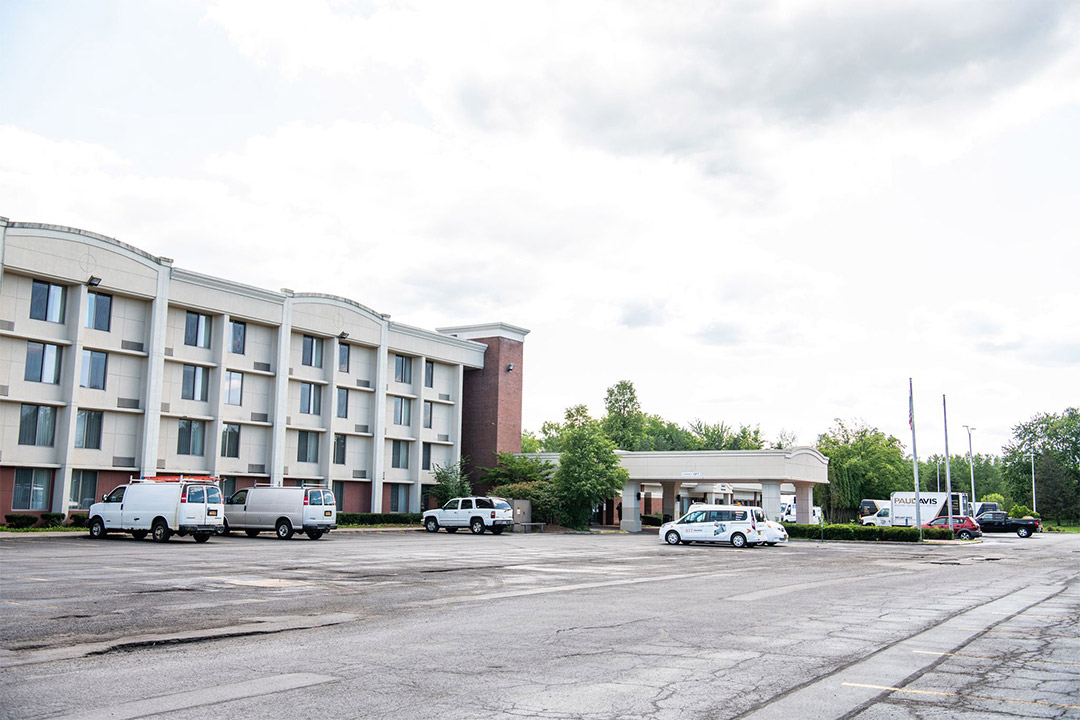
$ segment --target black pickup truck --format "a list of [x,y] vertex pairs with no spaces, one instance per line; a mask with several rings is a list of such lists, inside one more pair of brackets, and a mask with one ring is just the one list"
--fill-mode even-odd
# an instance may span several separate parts
[[999,532],[1015,532],[1021,538],[1029,537],[1040,530],[1040,521],[1032,518],[1017,518],[1009,517],[1007,513],[1002,511],[984,512],[977,517],[976,521],[984,533]]

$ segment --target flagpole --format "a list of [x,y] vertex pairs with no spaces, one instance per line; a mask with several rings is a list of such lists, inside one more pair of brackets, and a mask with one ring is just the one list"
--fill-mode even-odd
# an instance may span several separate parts
[[913,389],[912,378],[909,377],[909,424],[911,428],[912,436],[913,462],[915,493],[915,505],[916,523],[919,529],[919,538],[921,543],[923,536],[923,532],[921,519],[920,487],[918,462],[913,405]]
[[946,397],[943,393],[943,416],[945,427],[945,456],[946,482],[948,521],[947,519],[949,529],[953,531],[952,514],[952,492],[951,488],[950,457],[948,447],[947,414],[946,401]]

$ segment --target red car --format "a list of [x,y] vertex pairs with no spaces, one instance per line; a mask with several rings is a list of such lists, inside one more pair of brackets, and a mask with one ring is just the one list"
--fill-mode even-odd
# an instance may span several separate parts
[[982,532],[978,523],[972,518],[968,516],[952,516],[951,518],[947,517],[939,517],[923,525],[924,528],[945,528],[950,526],[950,519],[954,537],[963,540],[970,540],[981,536]]

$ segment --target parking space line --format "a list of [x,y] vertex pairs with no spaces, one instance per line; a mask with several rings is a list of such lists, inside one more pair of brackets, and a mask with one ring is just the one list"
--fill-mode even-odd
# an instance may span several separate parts
[[942,691],[919,690],[917,689],[844,682],[843,686],[902,693],[946,697],[953,697],[968,700],[981,700],[1008,703],[1034,705],[1062,709],[1080,709],[1080,705],[1073,705],[1034,700],[1027,700],[971,695]]
[[1039,632],[1030,632],[1026,630],[1014,630],[1006,628],[993,628],[962,626],[957,625],[956,629],[962,630],[999,633],[1008,633],[1033,637],[1048,638],[1068,638],[1075,639],[1078,637],[1074,635],[1047,634]]
[[[998,661],[1002,661],[1003,657],[982,656],[960,653],[939,652],[935,651],[913,650],[912,652],[918,654],[946,657],[952,657]],[[1080,666],[1080,663],[1075,662],[1055,661],[1032,659],[1025,659],[1024,662],[1033,662],[1045,664],[1063,665],[1070,666]]]
[[[1068,615],[1064,616],[1054,615],[1047,615],[1031,613],[1025,613],[1017,613],[1014,617],[1029,617],[1038,618],[1055,619],[1076,620],[1080,620],[1080,615]],[[993,614],[1008,614],[1006,613],[998,612]]]

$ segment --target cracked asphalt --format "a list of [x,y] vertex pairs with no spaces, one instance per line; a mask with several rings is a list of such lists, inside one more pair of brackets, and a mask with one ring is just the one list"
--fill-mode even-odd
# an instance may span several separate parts
[[925,718],[1080,717],[1080,535],[994,536],[963,546],[794,542],[771,549],[663,545],[655,535],[486,535],[399,533],[330,534],[322,540],[227,537],[201,545],[180,538],[163,545],[117,536],[94,542],[82,535],[5,537],[0,546],[0,715],[15,718],[234,718],[238,717],[491,718]]

